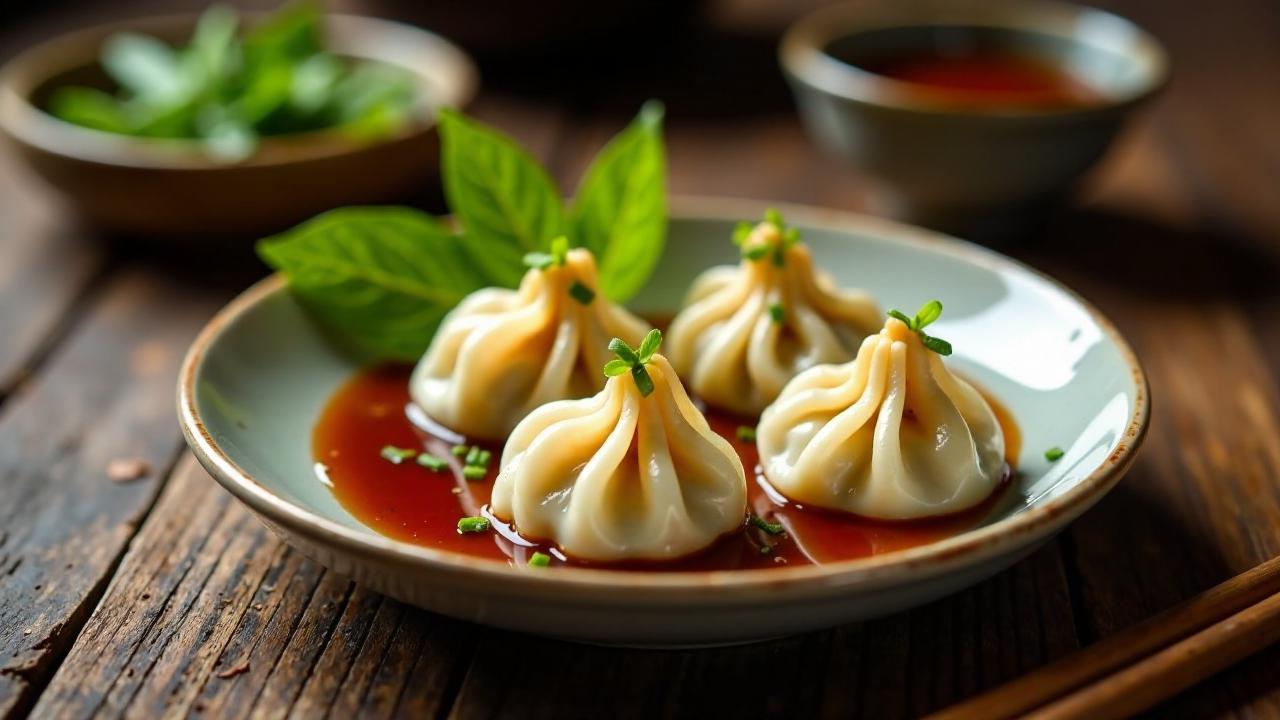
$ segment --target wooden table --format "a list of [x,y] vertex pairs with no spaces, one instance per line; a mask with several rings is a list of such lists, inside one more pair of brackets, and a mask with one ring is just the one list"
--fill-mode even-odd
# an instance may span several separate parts
[[[1084,646],[1280,552],[1280,132],[1280,6],[1261,0],[1214,5],[1117,0],[1109,4],[1156,31],[1171,47],[1178,73],[1170,90],[1132,130],[1070,208],[1010,252],[1068,283],[1100,306],[1131,339],[1150,373],[1155,412],[1147,443],[1126,481],[1068,531],[1013,569],[960,594],[907,613],[764,644],[707,651],[650,652],[580,646],[487,629],[413,609],[349,583],[284,547],[194,463],[181,442],[172,406],[176,368],[190,339],[212,312],[258,273],[181,268],[102,248],[6,153],[0,159],[0,716],[160,715],[349,716],[652,716],[660,715],[901,717],[939,708]],[[772,40],[692,34],[671,41],[647,67],[607,76],[598,94],[572,93],[548,100],[510,86],[486,92],[473,111],[527,143],[565,184],[576,179],[590,154],[648,95],[667,99],[671,190],[675,193],[753,197],[857,209],[865,196],[856,175],[812,148],[799,126],[772,60]],[[1273,648],[1168,702],[1156,715],[1280,717],[1280,648]],[[3,54],[46,34],[109,11],[98,9],[39,16],[0,35]],[[154,471],[137,482],[112,483],[104,469],[119,457],[144,457]]]

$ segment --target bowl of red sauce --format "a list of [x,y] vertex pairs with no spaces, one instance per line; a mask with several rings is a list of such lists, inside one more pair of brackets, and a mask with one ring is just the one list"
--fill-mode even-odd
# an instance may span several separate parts
[[875,183],[882,213],[977,238],[1018,234],[1067,195],[1087,170],[1098,162],[1134,110],[1164,86],[1169,71],[1166,53],[1155,38],[1128,20],[1101,10],[1041,0],[985,0],[948,3],[841,3],[818,10],[789,29],[780,45],[780,59],[807,128],[822,148],[843,157]]

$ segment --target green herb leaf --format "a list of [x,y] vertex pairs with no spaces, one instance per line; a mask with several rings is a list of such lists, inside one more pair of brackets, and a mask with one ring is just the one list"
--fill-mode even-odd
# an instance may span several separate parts
[[639,364],[634,366],[631,371],[638,390],[641,393],[642,397],[646,397],[653,393],[655,387],[651,378],[643,364]]
[[569,218],[575,239],[597,256],[599,264],[599,286],[610,299],[620,302],[630,298],[644,286],[662,254],[667,222],[665,153],[662,136],[663,106],[651,101],[643,106],[634,121],[605,146],[593,161],[579,185]]
[[780,324],[784,323],[786,318],[785,307],[779,302],[774,302],[769,305],[769,313],[773,322]]
[[904,323],[910,329],[915,330],[914,326],[915,320],[909,317],[899,310],[893,309],[887,310],[887,315]]
[[784,532],[785,528],[781,523],[771,523],[756,515],[750,515],[748,520],[749,524],[761,530],[770,535],[778,535]]
[[643,364],[649,362],[660,347],[662,340],[662,332],[655,328],[649,331],[641,342],[637,353],[639,362]]
[[457,239],[427,215],[413,209],[382,207],[378,208],[348,208],[328,212],[289,231],[258,243],[258,255],[288,278],[291,291],[325,328],[356,353],[379,359],[416,360],[423,354],[444,314],[469,293],[485,285],[463,253]]
[[757,436],[757,432],[755,427],[742,425],[736,428],[735,433],[737,439],[745,443],[752,443],[756,442]]
[[525,266],[533,269],[544,270],[556,263],[554,256],[548,253],[540,252],[534,252],[525,254],[522,261]]
[[630,362],[620,358],[607,361],[603,369],[605,377],[613,377],[621,375],[630,371],[633,366]]
[[59,88],[54,91],[50,100],[50,112],[62,120],[92,129],[123,134],[130,133],[132,126],[132,122],[122,103],[106,93],[92,88],[70,86]]
[[543,568],[550,566],[551,559],[549,555],[541,552],[535,552],[529,557],[528,564],[530,567]]
[[769,208],[765,210],[764,219],[765,221],[777,227],[779,231],[783,230],[786,226],[785,222],[780,212],[775,208]]
[[628,345],[625,341],[620,338],[615,337],[610,342],[607,349],[612,352],[619,358],[627,362],[629,366],[635,366],[640,362],[639,357],[635,350]]
[[750,247],[744,247],[741,252],[741,256],[746,259],[752,261],[757,261],[769,254],[772,248],[767,243]]
[[735,227],[733,234],[733,241],[736,245],[741,246],[746,242],[754,228],[750,222],[744,221],[740,221]]
[[1062,448],[1055,446],[1045,451],[1044,456],[1050,462],[1055,462],[1061,459],[1066,454]]
[[434,472],[439,472],[445,470],[448,466],[448,462],[444,459],[428,453],[420,453],[416,459],[418,465]]
[[104,45],[101,61],[102,67],[112,79],[128,92],[149,102],[173,103],[189,97],[195,88],[194,83],[195,78],[184,69],[179,53],[167,44],[152,37],[130,33],[122,33],[109,38]]
[[941,302],[937,300],[931,300],[924,305],[917,313],[915,317],[914,329],[921,330],[938,319],[942,312],[943,307]]
[[523,274],[522,259],[526,253],[545,250],[551,240],[563,232],[563,214],[559,192],[545,170],[509,137],[445,107],[439,113],[441,141],[441,170],[449,206],[464,228],[464,249],[492,283],[515,288]]
[[952,354],[953,350],[949,342],[936,337],[929,336],[921,333],[921,340],[924,346],[930,350],[942,356],[948,356]]
[[418,452],[412,449],[402,448],[390,445],[385,445],[380,452],[380,456],[393,464],[399,465],[405,460],[413,458]]
[[483,517],[472,516],[459,519],[457,526],[458,532],[463,534],[484,532],[488,530],[490,526],[489,521]]
[[575,280],[571,285],[568,291],[571,297],[583,305],[589,305],[594,300],[595,292],[585,285],[580,282]]

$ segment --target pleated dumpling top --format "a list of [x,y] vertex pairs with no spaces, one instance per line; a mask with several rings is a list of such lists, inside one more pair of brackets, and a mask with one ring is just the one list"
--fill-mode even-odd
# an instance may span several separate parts
[[656,352],[661,335],[654,329],[637,350],[619,340],[612,345],[620,357],[606,365],[607,380],[604,389],[591,398],[553,402],[536,409],[514,429],[504,449],[499,473],[491,497],[491,511],[526,537],[554,543],[570,556],[594,561],[671,560],[702,550],[724,535],[742,528],[746,518],[747,489],[743,465],[729,442],[716,434],[689,398],[669,362]]
[[881,313],[873,299],[863,291],[838,288],[827,274],[816,267],[809,249],[773,210],[756,226],[740,225],[735,240],[743,249],[740,265],[710,268],[695,280],[682,309],[669,326],[667,348],[669,360],[696,395],[710,405],[744,415],[757,415],[778,396],[785,384],[798,373],[819,364],[845,362],[853,357],[862,339],[879,328]]
[[879,333],[866,339],[852,363],[816,366],[794,378],[761,417],[756,436],[763,468],[768,481],[787,497],[802,503],[884,520],[915,519],[958,512],[978,505],[993,492],[1005,475],[1003,431],[989,404],[970,384],[952,374],[941,358],[952,350],[945,341],[926,335],[922,329],[941,313],[941,305],[933,301],[912,319],[895,312]]
[[518,289],[486,288],[470,295],[445,317],[433,341],[411,376],[410,389],[413,400],[438,422],[466,436],[500,440],[532,410],[550,401],[590,396],[605,384],[599,369],[612,356],[607,347],[614,336],[638,344],[650,328],[647,323],[608,299],[598,288],[595,258],[587,249],[569,249],[563,239],[526,273]]

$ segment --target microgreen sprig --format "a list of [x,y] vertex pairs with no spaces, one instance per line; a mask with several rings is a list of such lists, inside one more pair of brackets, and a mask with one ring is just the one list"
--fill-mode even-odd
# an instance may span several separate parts
[[569,249],[569,242],[567,236],[560,236],[551,241],[550,252],[533,252],[526,254],[523,258],[523,263],[528,267],[540,270],[545,270],[552,266],[561,267],[565,265]]
[[659,348],[662,340],[662,333],[654,328],[643,339],[638,349],[634,349],[620,338],[613,338],[607,348],[618,357],[605,364],[603,371],[608,378],[630,372],[642,396],[647,396],[654,391],[654,385],[645,367]]
[[787,225],[780,212],[772,207],[765,211],[763,222],[773,225],[780,235],[780,239],[776,244],[766,243],[748,246],[747,242],[756,226],[746,221],[738,222],[733,234],[733,242],[740,247],[742,258],[755,262],[770,255],[775,266],[782,267],[785,263],[785,252],[799,241],[799,232],[797,228]]
[[940,317],[943,307],[941,302],[937,300],[932,300],[924,304],[913,318],[898,310],[892,309],[887,312],[889,316],[901,321],[911,330],[918,334],[923,345],[930,350],[942,356],[949,356],[952,352],[952,347],[948,341],[924,333],[924,328],[935,321]]

